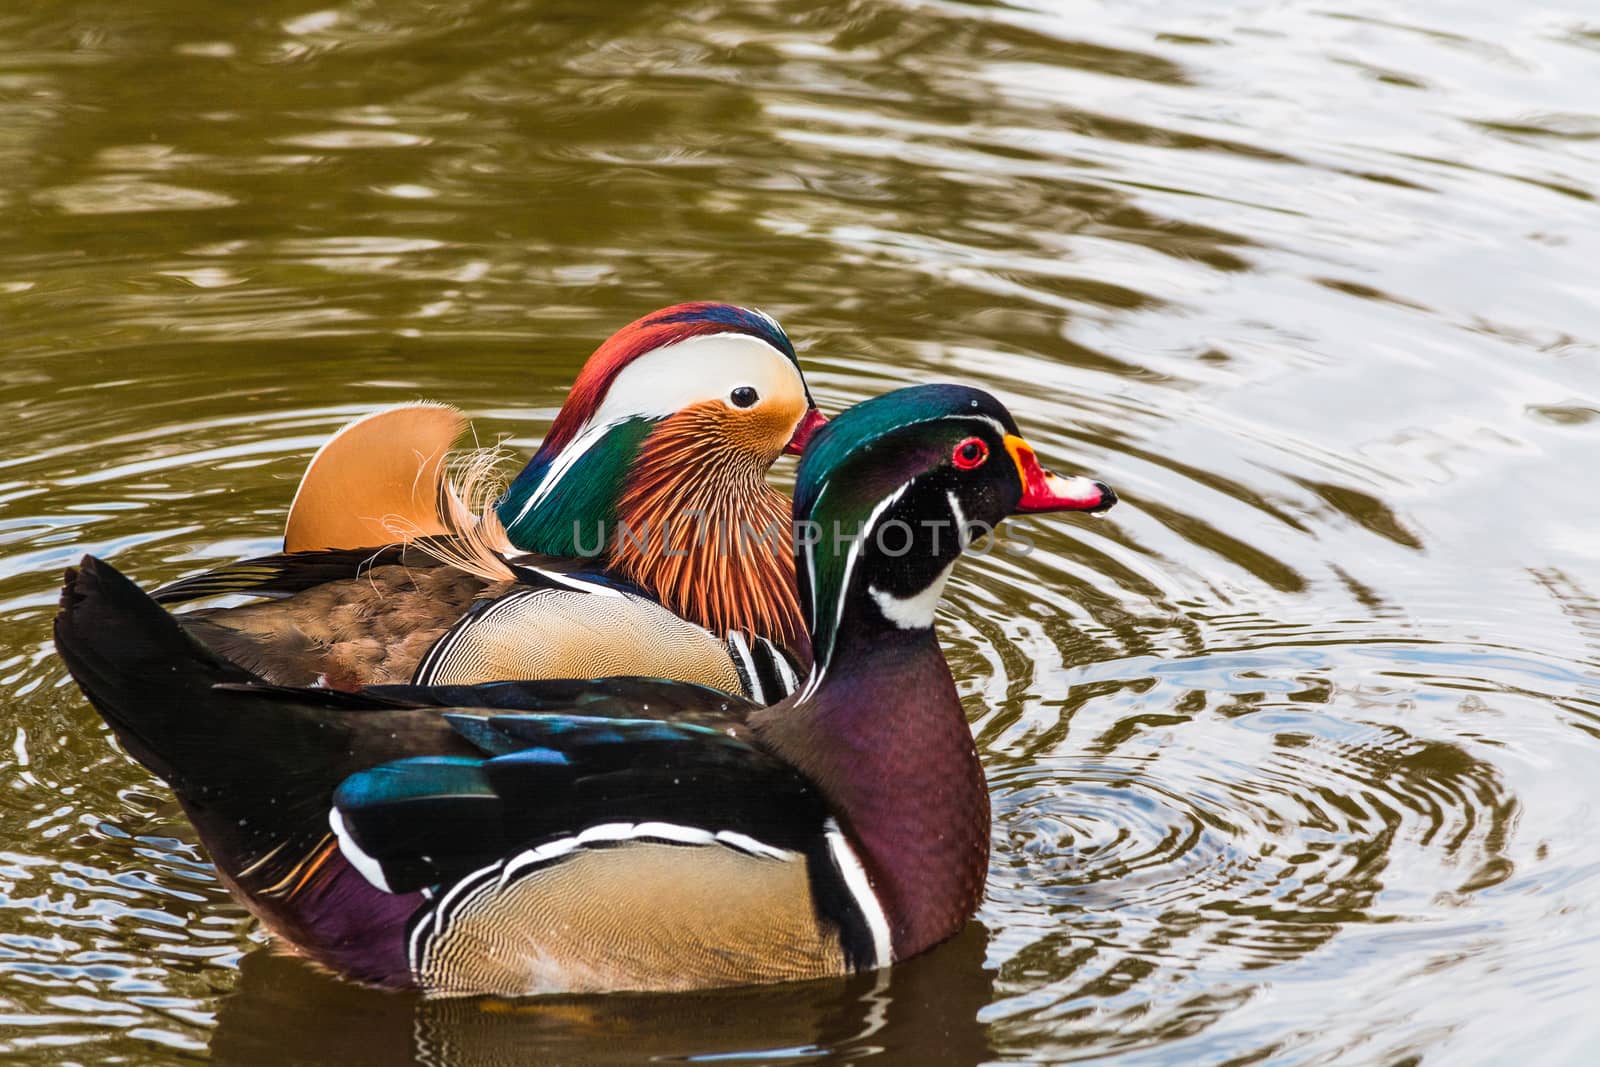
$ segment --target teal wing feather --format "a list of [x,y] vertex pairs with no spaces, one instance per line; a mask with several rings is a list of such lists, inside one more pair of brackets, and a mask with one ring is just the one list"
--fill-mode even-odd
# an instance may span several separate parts
[[494,717],[452,714],[446,718],[461,736],[485,753],[481,759],[409,759],[388,763],[348,777],[334,795],[343,846],[379,868],[392,893],[447,883],[522,849],[578,835],[597,826],[661,826],[708,844],[721,832],[789,851],[802,851],[821,838],[828,814],[819,792],[797,771],[749,743],[708,727],[662,721],[561,715],[502,715]]

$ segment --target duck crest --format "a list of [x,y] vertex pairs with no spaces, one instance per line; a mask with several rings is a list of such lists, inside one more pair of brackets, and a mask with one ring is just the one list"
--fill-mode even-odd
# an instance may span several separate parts
[[664,308],[643,317],[617,331],[598,348],[583,367],[534,459],[550,459],[567,448],[598,410],[610,386],[627,365],[648,352],[695,337],[724,333],[743,333],[762,339],[797,364],[797,355],[788,337],[773,319],[761,312],[714,302],[689,302]]

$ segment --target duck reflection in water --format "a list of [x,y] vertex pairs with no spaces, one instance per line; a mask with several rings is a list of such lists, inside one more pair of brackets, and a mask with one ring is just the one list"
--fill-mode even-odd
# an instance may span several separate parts
[[509,1000],[486,998],[437,1000],[372,990],[324,974],[265,946],[242,960],[238,985],[222,1003],[210,1048],[211,1061],[221,1067],[282,1063],[308,1067],[374,1067],[413,1063],[434,1067],[498,1067],[529,1063],[608,1064],[723,1057],[752,1062],[888,1054],[900,1062],[934,1065],[974,1064],[993,1057],[988,1030],[978,1013],[994,999],[995,972],[984,965],[990,935],[979,922],[971,922],[954,940],[892,969],[848,978],[690,994],[589,996]]

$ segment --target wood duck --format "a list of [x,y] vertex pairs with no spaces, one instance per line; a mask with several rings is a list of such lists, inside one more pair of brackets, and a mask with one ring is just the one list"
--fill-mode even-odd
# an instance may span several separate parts
[[267,687],[186,636],[164,611],[108,565],[90,558],[69,574],[55,628],[57,646],[79,684],[134,757],[172,785],[229,887],[287,944],[320,964],[358,980],[441,995],[677,990],[814,978],[889,966],[952,936],[977,909],[989,852],[989,806],[983,770],[932,623],[949,572],[972,536],[1017,512],[1104,511],[1116,498],[1105,484],[1046,473],[1002,404],[978,389],[945,385],[907,388],[854,406],[820,430],[801,462],[793,513],[815,535],[796,538],[798,592],[816,656],[799,693],[767,709],[729,693],[658,679],[545,680],[464,687],[381,687],[364,693]]
[[721,686],[769,703],[791,690],[810,660],[794,588],[787,499],[764,481],[767,469],[783,452],[799,453],[823,418],[812,402],[792,344],[775,321],[761,313],[723,304],[695,303],[658,310],[615,333],[587,361],[537,453],[479,522],[446,478],[445,455],[466,426],[460,413],[441,405],[413,404],[367,416],[337,433],[313,459],[290,510],[283,554],[235,563],[173,584],[155,594],[165,604],[236,592],[278,598],[267,602],[186,612],[182,623],[211,648],[273,683],[351,688],[380,682],[461,683],[497,679],[644,673]]

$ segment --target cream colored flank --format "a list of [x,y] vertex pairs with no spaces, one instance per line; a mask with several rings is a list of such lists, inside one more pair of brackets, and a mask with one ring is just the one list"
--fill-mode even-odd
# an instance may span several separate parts
[[846,972],[836,932],[820,926],[813,907],[804,859],[753,856],[729,847],[636,843],[581,852],[501,888],[493,878],[454,906],[444,933],[435,937],[416,962],[421,985],[434,995],[576,993],[630,990],[672,991],[804,979]]

